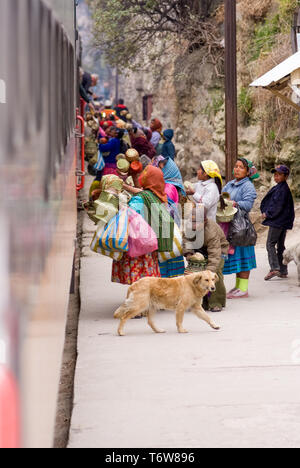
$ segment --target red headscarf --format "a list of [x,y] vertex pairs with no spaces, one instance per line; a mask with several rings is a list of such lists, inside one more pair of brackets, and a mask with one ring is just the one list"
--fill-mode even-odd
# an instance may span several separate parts
[[152,192],[164,203],[168,202],[167,196],[165,192],[165,183],[163,174],[161,170],[150,165],[146,167],[146,168],[141,175],[139,179],[139,183],[142,188],[146,190],[150,190]]
[[151,127],[152,132],[154,131],[158,131],[159,133],[161,132],[163,127],[161,121],[158,119],[153,119],[151,122],[150,129]]

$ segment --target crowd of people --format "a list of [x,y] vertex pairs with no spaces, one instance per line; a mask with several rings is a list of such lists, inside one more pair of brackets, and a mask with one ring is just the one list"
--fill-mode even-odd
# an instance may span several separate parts
[[[164,129],[161,121],[155,117],[148,128],[134,120],[123,100],[119,100],[114,107],[109,99],[95,107],[88,98],[88,87],[95,83],[95,78],[83,84],[86,105],[86,156],[90,173],[95,176],[90,191],[90,199],[85,205],[86,210],[97,226],[93,244],[94,251],[113,258],[112,282],[130,285],[144,277],[155,277],[172,278],[206,269],[218,274],[219,279],[215,291],[205,299],[205,309],[218,313],[225,308],[227,300],[244,299],[248,297],[250,273],[257,267],[255,249],[257,237],[249,216],[257,197],[254,181],[260,177],[252,161],[242,157],[237,160],[234,169],[233,179],[225,185],[218,165],[212,160],[202,161],[199,154],[198,183],[184,182],[176,160],[176,151],[173,142],[174,130]],[[263,224],[270,227],[267,247],[271,269],[264,280],[268,281],[275,277],[287,278],[287,266],[283,265],[283,255],[287,230],[292,229],[295,217],[293,200],[287,181],[291,171],[284,165],[274,168],[276,186],[268,193],[261,205]],[[190,226],[193,233],[203,232],[203,245],[193,245],[190,232],[186,233],[185,226]],[[129,226],[141,226],[144,221],[151,230],[146,236],[133,233]],[[224,282],[224,275],[236,275],[236,282],[232,290],[227,293]],[[203,209],[203,219],[196,216],[199,206]]]

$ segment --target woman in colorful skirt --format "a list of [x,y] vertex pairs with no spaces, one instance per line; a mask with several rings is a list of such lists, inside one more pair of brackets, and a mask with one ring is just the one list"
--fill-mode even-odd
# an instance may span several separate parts
[[[234,207],[239,207],[249,213],[253,207],[255,201],[257,197],[256,191],[252,181],[259,177],[257,171],[252,162],[244,158],[239,158],[236,163],[234,170],[235,179],[227,184],[222,191],[228,193],[234,202]],[[229,254],[229,259],[225,262],[224,271],[224,275],[236,274],[237,275],[235,288],[230,291],[227,296],[228,299],[240,299],[249,297],[248,290],[249,280],[251,271],[257,267],[256,261],[255,246],[249,246],[247,247],[234,247],[234,254]]]
[[140,193],[133,197],[129,203],[129,206],[143,217],[151,226],[157,236],[158,242],[158,251],[151,254],[144,255],[138,258],[131,258],[126,253],[119,262],[113,261],[112,281],[118,283],[130,285],[145,277],[164,277],[164,271],[161,273],[158,257],[158,252],[170,252],[173,250],[174,232],[174,222],[167,209],[167,196],[165,192],[165,184],[161,170],[149,165],[144,171],[141,176],[139,182],[142,189]]
[[[181,173],[177,165],[172,159],[159,156],[153,160],[153,164],[155,167],[159,167],[162,171],[166,185],[165,184],[165,189],[168,199],[168,207],[170,213],[178,227],[181,227],[181,222],[182,218],[178,209],[179,203],[179,195],[186,196]],[[185,270],[184,257],[181,256],[174,259],[172,259],[160,264],[160,268],[162,277],[171,278],[183,275]]]

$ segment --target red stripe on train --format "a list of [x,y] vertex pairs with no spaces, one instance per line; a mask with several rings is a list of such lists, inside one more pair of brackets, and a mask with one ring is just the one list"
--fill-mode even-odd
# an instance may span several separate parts
[[16,381],[14,377],[8,369],[2,365],[0,365],[0,448],[20,448],[20,436],[19,438],[20,430],[19,403],[18,391]]

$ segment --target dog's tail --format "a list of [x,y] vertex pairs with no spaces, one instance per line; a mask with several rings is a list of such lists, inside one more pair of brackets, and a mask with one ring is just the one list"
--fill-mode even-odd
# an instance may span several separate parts
[[123,319],[130,309],[133,304],[133,300],[131,292],[129,290],[128,296],[124,303],[118,308],[114,314],[114,318],[117,319]]
[[115,319],[121,319],[124,315],[126,311],[126,309],[123,304],[122,306],[121,306],[115,311],[114,316]]

